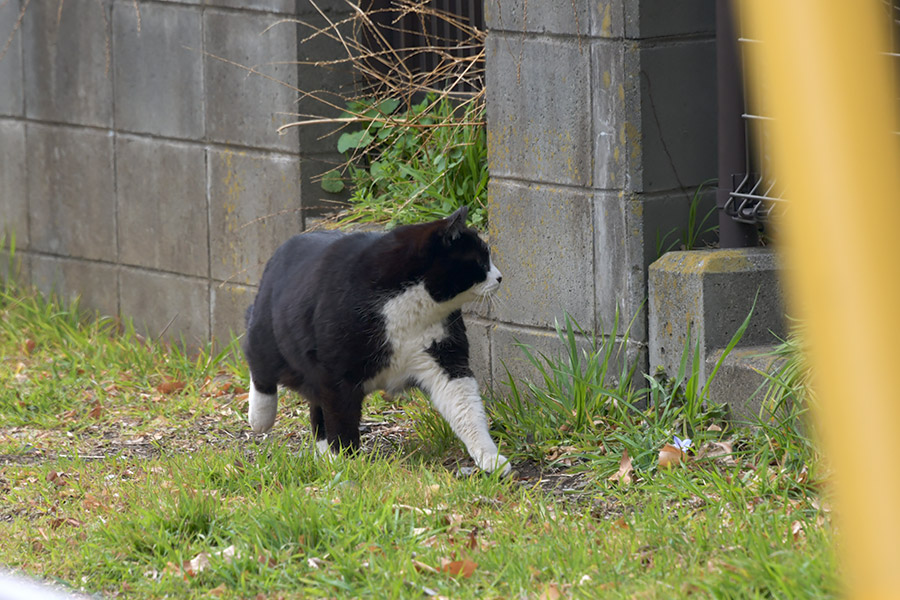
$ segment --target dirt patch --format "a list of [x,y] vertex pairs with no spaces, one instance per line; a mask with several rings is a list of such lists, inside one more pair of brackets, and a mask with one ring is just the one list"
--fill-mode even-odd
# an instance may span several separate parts
[[[192,453],[204,448],[236,449],[251,455],[258,451],[259,444],[273,437],[297,453],[313,449],[308,429],[304,424],[292,429],[287,423],[273,434],[254,434],[240,418],[208,415],[196,417],[181,427],[173,426],[171,421],[162,422],[156,427],[142,427],[136,430],[132,427],[113,422],[92,425],[75,434],[24,427],[0,429],[0,440],[5,441],[7,447],[16,447],[18,451],[0,455],[0,467],[11,465],[33,466],[74,458],[82,460],[101,460],[118,457],[134,461],[150,460],[162,454]],[[572,468],[528,460],[513,465],[512,482],[530,489],[538,489],[564,503],[582,507],[597,505],[596,490],[589,475]],[[361,452],[365,455],[389,458],[398,454],[408,454],[415,444],[412,423],[401,418],[397,420],[366,420],[361,425]],[[443,466],[460,477],[481,476],[470,457],[461,452],[451,453],[442,462]],[[601,515],[620,515],[614,505],[602,503],[591,511]],[[9,519],[15,515],[1,515]]]

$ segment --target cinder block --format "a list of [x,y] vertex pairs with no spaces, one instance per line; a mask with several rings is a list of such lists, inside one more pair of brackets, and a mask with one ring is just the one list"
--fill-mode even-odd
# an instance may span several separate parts
[[6,246],[14,232],[18,249],[26,249],[29,245],[28,210],[28,197],[26,183],[26,158],[25,125],[20,121],[0,120],[0,239],[5,239],[2,245]]
[[632,154],[633,146],[626,135],[628,125],[626,119],[626,102],[632,102],[631,98],[626,98],[626,76],[624,56],[624,47],[620,44],[603,41],[593,41],[590,45],[590,70],[593,83],[591,90],[592,96],[593,159],[593,187],[600,189],[625,189],[628,184],[626,180],[626,166],[629,160],[633,160]]
[[558,358],[565,349],[555,332],[550,330],[530,329],[499,323],[493,325],[490,331],[491,343],[492,388],[495,395],[503,397],[510,391],[509,380],[511,375],[517,385],[530,381],[536,383],[541,382],[539,371],[528,360],[520,345],[524,343],[537,358],[541,353],[554,359]]
[[161,270],[206,277],[209,273],[208,218],[206,195],[206,162],[205,149],[198,146],[141,138],[120,137],[117,141],[116,156],[118,180],[117,186],[119,261],[124,264],[136,265]]
[[625,26],[625,5],[628,3],[624,0],[598,0],[600,1],[590,3],[591,11],[591,36],[601,38],[620,38],[624,36]]
[[[756,303],[750,323],[740,343],[742,347],[770,345],[785,334],[784,311],[782,295],[778,281],[778,266],[774,252],[763,248],[746,248],[673,252],[667,253],[649,267],[649,330],[651,367],[663,366],[670,375],[676,370],[689,335],[692,349],[699,339],[701,356],[704,360],[715,350],[725,347],[749,313],[755,299]],[[701,378],[706,379],[706,365],[700,364]]]
[[714,402],[728,405],[732,421],[756,423],[770,382],[766,375],[774,375],[784,363],[783,359],[776,358],[773,354],[774,346],[754,346],[737,348],[722,360],[723,349],[714,350],[706,359],[705,372],[711,374],[717,363],[722,362],[709,387],[709,399]]
[[7,43],[6,53],[0,60],[0,115],[15,116],[20,117],[24,115],[23,71],[22,58],[22,38],[21,31],[16,31],[16,25],[21,7],[20,0],[11,0],[4,3],[0,1],[0,47],[0,53]]
[[28,165],[30,248],[54,254],[110,261],[116,261],[115,200],[113,160],[113,138],[105,132],[57,126],[48,126],[29,123],[26,127],[26,141]]
[[212,332],[213,338],[221,348],[231,342],[232,336],[242,336],[245,331],[245,313],[248,307],[253,303],[256,292],[256,287],[233,284],[223,284],[213,283],[210,288],[210,307],[212,318]]
[[573,39],[545,38],[533,39],[511,34],[490,35],[486,43],[487,59],[487,120],[489,165],[492,175],[590,188],[593,169],[593,151],[591,97],[594,87],[590,75],[590,44]]
[[67,123],[105,127],[112,126],[112,82],[110,46],[111,32],[109,25],[111,4],[110,0],[68,0],[61,4],[57,2],[31,2],[22,25],[22,32],[24,52],[26,113],[29,118]]
[[[647,268],[668,250],[683,250],[681,244],[687,224],[691,196],[679,193],[647,196],[638,194],[610,193],[598,193],[595,197],[595,281],[598,327],[610,327],[618,310],[620,320],[624,325],[633,320],[630,332],[631,340],[647,342]],[[703,196],[698,213],[701,220],[714,205],[714,193]],[[715,224],[715,214],[704,227]],[[710,240],[710,233],[700,240]]]
[[146,335],[153,338],[161,337],[177,342],[183,340],[188,345],[202,345],[209,341],[209,283],[204,280],[124,267],[120,271],[120,310],[123,315],[134,319],[135,326]]
[[31,255],[27,252],[16,251],[11,255],[8,251],[8,245],[0,246],[0,286],[11,283],[27,286],[31,284]]
[[[298,128],[290,128],[282,135],[276,131],[282,125],[295,121],[297,92],[297,48],[296,25],[292,23],[275,24],[279,17],[256,14],[229,13],[207,10],[204,14],[204,48],[208,54],[204,57],[207,104],[206,108],[207,136],[213,141],[293,152],[298,152]],[[255,73],[219,59],[233,62],[259,72]]]
[[117,129],[179,138],[202,139],[204,132],[204,115],[201,18],[199,10],[187,7],[144,3],[137,5],[130,1],[118,1],[114,8],[113,30],[115,54],[115,121]]
[[320,177],[327,171],[341,167],[345,164],[346,158],[336,153],[329,154],[301,155],[300,160],[301,189],[300,194],[302,200],[303,218],[311,221],[319,217],[333,214],[342,208],[350,195],[349,176],[345,181],[346,185],[343,191],[339,193],[330,193],[322,190]]
[[610,332],[614,324],[618,312],[619,326],[618,335],[622,336],[631,322],[630,339],[641,342],[646,341],[646,272],[644,266],[644,206],[640,199],[624,195],[607,193],[595,196],[594,221],[594,247],[595,255],[594,284],[597,312],[597,329]]
[[284,13],[294,15],[298,5],[308,4],[308,0],[302,0],[299,2],[296,0],[203,0],[204,5],[241,10],[249,10],[280,13]]
[[625,37],[631,39],[641,39],[684,35],[715,34],[715,0],[680,0],[674,11],[672,3],[666,0],[641,0],[636,2],[625,2]]
[[[356,84],[357,73],[349,62],[334,62],[348,57],[348,52],[342,42],[327,35],[314,35],[317,29],[330,28],[329,21],[336,26],[339,33],[349,39],[355,39],[354,26],[358,24],[354,20],[343,22],[354,14],[346,3],[338,10],[325,10],[326,18],[321,15],[305,2],[301,0],[298,18],[302,23],[297,25],[297,88],[313,95],[300,95],[293,109],[295,113],[325,117],[339,117],[345,105],[345,99],[355,97],[357,93]],[[303,154],[335,154],[338,137],[342,131],[335,124],[306,125],[297,128],[300,150]],[[331,36],[335,35],[333,29],[329,29]],[[329,106],[326,102],[338,107]]]
[[[541,360],[545,370],[551,371],[540,357],[542,355],[552,360],[555,364],[568,365],[569,350],[566,342],[562,340],[555,329],[531,329],[500,323],[490,326],[493,379],[493,388],[495,393],[502,396],[509,391],[509,376],[513,377],[517,384],[530,382],[543,386],[543,379],[538,369],[528,359],[521,346],[525,346],[535,359]],[[638,361],[636,372],[646,372],[646,347],[640,344],[629,342],[627,346],[621,340],[617,342],[609,363],[609,382],[616,381],[621,373],[624,364],[632,365],[634,361]],[[586,335],[576,334],[576,347],[579,353],[579,360],[583,365],[585,354],[603,350],[603,336],[583,329]],[[565,332],[565,322],[561,320],[558,327]],[[638,381],[637,386],[642,387],[644,382]],[[595,338],[596,344],[591,343]]]
[[211,275],[215,280],[255,285],[259,282],[264,266],[276,248],[287,239],[301,231],[300,188],[299,158],[285,155],[210,150],[208,154],[210,202],[210,241]]
[[[624,136],[629,146],[629,190],[643,192],[653,192],[695,186],[715,174],[717,159],[715,71],[715,41],[702,39],[685,41],[663,46],[637,47],[627,53],[637,54],[638,67],[626,58],[626,71],[640,91],[640,131],[635,130],[630,119],[625,124]],[[626,97],[630,94],[626,84]]]
[[519,33],[541,33],[588,36],[592,29],[592,5],[597,3],[589,0],[577,0],[561,3],[557,0],[484,0],[485,23],[489,30]]
[[114,316],[118,314],[117,267],[113,265],[82,260],[67,259],[40,255],[33,255],[31,259],[31,269],[32,285],[46,295],[54,294],[70,302],[80,297],[80,308],[89,311],[96,311],[105,316]]
[[494,314],[500,321],[536,326],[550,326],[567,311],[582,326],[589,329],[594,327],[594,265],[592,201],[590,195],[582,191],[534,184],[525,185],[493,178],[489,187],[490,237],[492,243],[494,261],[503,274],[503,283],[497,294],[498,300]]

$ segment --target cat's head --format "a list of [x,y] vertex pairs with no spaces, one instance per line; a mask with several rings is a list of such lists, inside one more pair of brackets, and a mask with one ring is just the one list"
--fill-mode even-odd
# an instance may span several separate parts
[[475,230],[466,226],[468,208],[464,206],[446,218],[429,224],[426,228],[428,238],[423,250],[427,255],[424,283],[429,295],[437,302],[455,301],[460,304],[478,299],[489,295],[496,291],[502,279],[502,275],[492,261],[488,247]]

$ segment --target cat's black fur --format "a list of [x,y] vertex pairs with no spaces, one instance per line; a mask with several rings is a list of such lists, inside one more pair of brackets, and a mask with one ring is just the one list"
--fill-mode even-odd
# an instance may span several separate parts
[[[472,379],[468,353],[468,341],[460,307],[492,275],[499,285],[499,272],[491,265],[489,250],[474,230],[465,227],[466,208],[445,219],[425,224],[402,226],[386,233],[311,232],[295,236],[282,245],[267,263],[254,304],[247,310],[247,333],[242,343],[252,376],[251,414],[255,398],[267,402],[280,385],[296,390],[309,402],[311,425],[317,440],[327,440],[331,447],[358,448],[361,411],[364,394],[379,386],[378,377],[398,365],[399,357],[394,355],[402,346],[409,355],[409,340],[391,338],[391,332],[408,331],[410,336],[441,322],[441,327],[421,347],[439,368],[413,368],[403,379],[402,384],[442,390],[445,382]],[[443,412],[469,411],[470,399],[453,408],[455,400],[439,401],[452,406]],[[266,431],[274,419],[274,413],[253,428]],[[385,308],[390,300],[397,299],[391,309]],[[402,314],[406,302],[410,314]],[[423,305],[422,317],[415,316]]]

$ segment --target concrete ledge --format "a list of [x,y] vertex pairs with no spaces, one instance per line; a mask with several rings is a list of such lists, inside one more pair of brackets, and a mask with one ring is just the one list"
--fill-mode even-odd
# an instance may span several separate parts
[[692,347],[698,340],[704,363],[700,365],[701,377],[704,381],[708,370],[705,360],[715,350],[725,347],[750,311],[756,297],[756,303],[750,323],[740,343],[740,347],[769,345],[785,335],[784,311],[778,279],[778,266],[773,250],[759,248],[669,252],[649,267],[649,338],[651,369],[661,365],[670,374],[676,370],[689,336]]
[[[732,420],[754,422],[759,415],[768,380],[765,374],[773,375],[783,363],[783,359],[778,359],[772,355],[775,346],[755,346],[735,349],[724,359],[709,388],[709,397],[713,402],[727,404],[730,408]],[[711,353],[706,359],[706,372],[711,373],[717,363],[721,360],[723,348]]]

